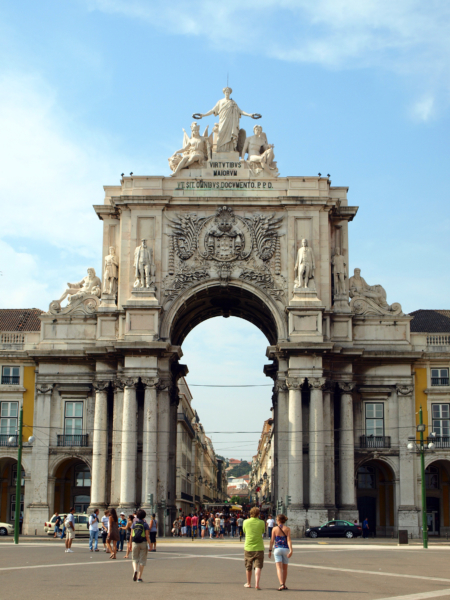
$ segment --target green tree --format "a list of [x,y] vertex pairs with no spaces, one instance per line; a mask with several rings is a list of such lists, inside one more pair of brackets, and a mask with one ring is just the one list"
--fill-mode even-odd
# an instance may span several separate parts
[[251,472],[251,466],[248,462],[244,461],[243,461],[238,465],[236,466],[228,472],[228,476],[240,477]]

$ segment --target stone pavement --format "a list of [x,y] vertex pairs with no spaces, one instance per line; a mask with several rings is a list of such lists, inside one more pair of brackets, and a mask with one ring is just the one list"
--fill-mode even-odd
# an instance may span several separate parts
[[[133,583],[131,561],[123,559],[124,554],[119,553],[116,561],[110,560],[104,552],[89,553],[87,540],[75,540],[72,554],[66,554],[61,541],[22,539],[19,546],[14,546],[10,537],[0,541],[0,599],[39,600],[58,598],[69,600],[90,597],[112,595],[116,598],[128,594],[139,597],[151,595],[153,599],[189,598],[240,599],[256,593],[260,596],[274,595],[278,587],[274,562],[266,559],[261,581],[262,591],[244,589],[243,545],[238,542],[180,542],[171,539],[159,540],[157,553],[150,553],[142,584]],[[395,545],[351,542],[337,543],[332,539],[312,543],[294,542],[294,552],[289,568],[288,583],[289,593],[296,592],[295,597],[316,600],[333,600],[346,597],[356,600],[418,600],[450,596],[449,545],[435,545],[425,551],[419,546],[399,547]]]

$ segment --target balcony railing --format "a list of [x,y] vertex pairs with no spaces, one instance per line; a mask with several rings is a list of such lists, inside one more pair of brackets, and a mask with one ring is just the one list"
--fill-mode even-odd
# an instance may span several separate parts
[[80,447],[84,447],[88,446],[88,434],[80,434],[70,435],[64,434],[57,436],[57,446],[62,447],[71,447],[75,446]]
[[189,420],[185,414],[180,412],[181,413],[177,413],[177,420],[180,421],[184,422],[187,426],[188,429],[192,436],[193,437],[195,437],[195,432]]
[[[0,434],[0,446],[18,446],[18,435],[4,434]],[[11,437],[14,441],[10,442],[9,441]]]
[[448,386],[449,384],[449,377],[432,377],[431,380],[431,385],[434,386]]
[[20,376],[10,376],[2,375],[1,381],[3,385],[19,385],[20,381]]
[[434,443],[435,447],[438,448],[450,448],[450,437],[448,436],[437,436],[435,437],[428,437],[428,443]]
[[450,335],[446,334],[431,334],[427,336],[427,345],[432,346],[443,346],[450,345]]
[[367,448],[371,449],[374,448],[391,448],[391,440],[390,436],[373,436],[361,435],[360,438],[360,448]]
[[193,496],[184,492],[181,492],[181,498],[185,500],[187,500],[192,502],[193,500]]
[[0,349],[7,350],[22,350],[25,340],[25,335],[20,333],[11,332],[9,333],[0,333]]

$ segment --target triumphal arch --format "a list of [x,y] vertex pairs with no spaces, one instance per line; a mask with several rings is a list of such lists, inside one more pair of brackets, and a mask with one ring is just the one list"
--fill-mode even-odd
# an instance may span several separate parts
[[[279,174],[273,142],[277,132],[263,130],[261,115],[242,111],[225,87],[224,96],[209,113],[196,113],[179,149],[168,159],[168,175],[123,175],[119,185],[107,185],[103,202],[93,207],[103,225],[102,274],[90,269],[80,281],[69,286],[42,317],[41,341],[34,354],[38,367],[37,383],[39,412],[48,418],[56,398],[89,396],[93,428],[91,505],[102,508],[110,504],[125,509],[148,504],[149,493],[159,502],[174,507],[177,404],[177,380],[187,372],[181,349],[184,338],[199,323],[214,316],[238,316],[255,324],[268,337],[266,375],[273,380],[274,436],[274,501],[289,499],[290,524],[299,531],[308,523],[317,524],[331,516],[356,518],[355,472],[365,455],[359,441],[363,426],[363,402],[382,398],[388,411],[396,450],[381,457],[394,473],[393,488],[396,498],[396,525],[417,527],[413,480],[413,459],[402,450],[402,437],[411,433],[407,427],[399,430],[398,421],[414,424],[409,319],[398,303],[389,303],[384,287],[368,283],[358,269],[349,273],[349,225],[359,210],[347,200],[348,187],[332,187],[329,177],[304,175],[283,177]],[[43,461],[36,460],[33,476],[44,484],[34,486],[31,509],[37,521],[46,502],[48,471]],[[49,451],[45,432],[35,443],[36,457]]]

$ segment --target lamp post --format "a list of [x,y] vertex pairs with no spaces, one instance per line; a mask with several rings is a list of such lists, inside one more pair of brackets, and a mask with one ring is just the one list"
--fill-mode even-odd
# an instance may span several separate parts
[[[23,408],[21,407],[19,415],[19,425],[17,434],[18,438],[18,455],[17,464],[16,487],[15,519],[14,528],[14,544],[19,544],[20,518],[21,494],[21,482],[22,468],[21,464],[22,458],[22,439],[23,417]],[[14,442],[13,437],[8,440]]]
[[[422,406],[420,406],[419,413],[419,423],[417,426],[417,431],[420,437],[419,444],[416,443],[416,436],[412,436],[408,438],[410,441],[407,446],[410,451],[420,454],[421,470],[421,488],[422,510],[422,526],[423,546],[424,550],[428,548],[428,528],[427,524],[426,501],[425,463],[425,451],[428,450],[433,451],[435,447],[435,443],[424,444],[424,432],[427,426],[423,424],[423,417]],[[436,433],[432,432],[430,437],[435,437]]]

